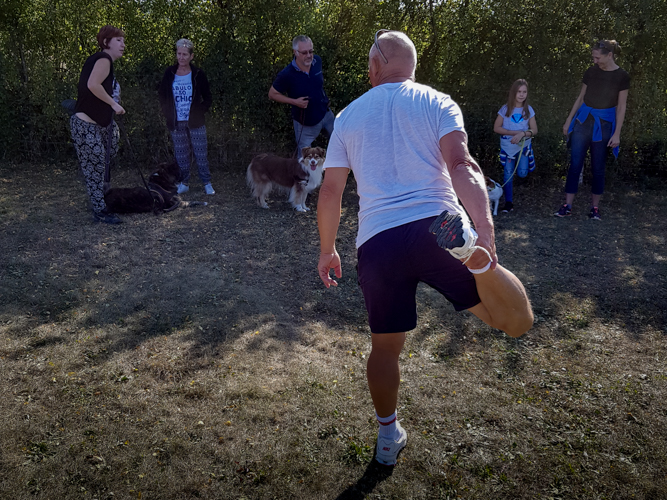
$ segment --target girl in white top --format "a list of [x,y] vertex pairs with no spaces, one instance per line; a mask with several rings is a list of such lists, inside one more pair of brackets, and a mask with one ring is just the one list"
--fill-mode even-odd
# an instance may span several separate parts
[[[518,79],[513,84],[509,92],[508,101],[498,112],[494,125],[494,132],[501,134],[501,142],[500,161],[504,168],[503,185],[505,197],[505,205],[502,211],[510,213],[513,209],[513,194],[512,179],[515,171],[522,178],[535,169],[531,140],[537,134],[537,126],[535,118],[535,113],[532,107],[528,105],[528,82],[523,79]],[[521,157],[517,166],[519,155]]]

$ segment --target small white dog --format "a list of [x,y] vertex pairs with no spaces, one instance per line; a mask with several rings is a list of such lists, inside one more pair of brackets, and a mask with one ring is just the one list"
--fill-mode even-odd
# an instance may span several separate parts
[[491,179],[487,176],[485,176],[485,180],[489,199],[493,206],[493,215],[496,216],[497,214],[499,202],[503,194],[503,190],[501,186],[495,181]]

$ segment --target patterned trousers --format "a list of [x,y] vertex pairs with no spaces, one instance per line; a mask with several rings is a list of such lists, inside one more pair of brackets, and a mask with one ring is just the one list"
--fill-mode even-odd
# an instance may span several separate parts
[[171,132],[174,149],[175,157],[181,172],[181,177],[180,181],[185,184],[188,184],[190,177],[191,152],[190,145],[192,145],[192,149],[198,168],[199,176],[203,184],[207,184],[211,182],[211,177],[207,155],[207,138],[205,126],[195,129],[189,129],[186,121],[178,121],[175,130]]
[[[88,194],[95,212],[99,212],[106,209],[104,198],[104,181],[106,149],[108,144],[108,129],[97,124],[86,122],[73,115],[70,120],[71,133],[77,155],[84,177]],[[113,121],[112,141],[110,159],[114,157],[118,150],[120,135],[118,125]]]

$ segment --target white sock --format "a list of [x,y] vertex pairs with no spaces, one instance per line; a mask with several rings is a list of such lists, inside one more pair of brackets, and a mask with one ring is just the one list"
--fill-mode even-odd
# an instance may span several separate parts
[[380,437],[393,439],[397,432],[397,425],[396,410],[390,416],[386,417],[379,417],[376,412],[376,418],[379,424],[379,435]]

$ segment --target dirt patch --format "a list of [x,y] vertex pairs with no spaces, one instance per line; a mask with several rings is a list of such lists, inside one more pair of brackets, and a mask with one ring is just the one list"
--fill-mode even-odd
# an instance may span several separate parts
[[[371,336],[355,271],[356,196],[353,181],[347,188],[338,246],[345,272],[337,289],[324,290],[317,276],[316,192],[308,198],[311,213],[296,213],[276,195],[264,211],[250,199],[242,169],[214,173],[215,197],[206,197],[195,181],[185,199],[211,201],[211,206],[179,210],[163,216],[129,215],[119,227],[93,224],[75,166],[0,165],[0,367],[5,379],[0,388],[1,496],[16,498],[337,498],[661,498],[667,496],[665,379],[667,286],[665,245],[667,202],[661,193],[617,186],[604,196],[601,222],[587,220],[586,196],[579,196],[572,219],[555,219],[551,214],[562,199],[557,187],[534,181],[517,186],[515,212],[496,217],[500,261],[525,282],[536,313],[536,327],[520,340],[509,339],[466,313],[458,314],[435,292],[423,286],[419,291],[419,326],[409,336],[403,356],[399,416],[410,438],[397,467],[389,471],[372,463],[376,426],[364,376]],[[139,185],[135,171],[120,169],[113,173],[120,185]]]

